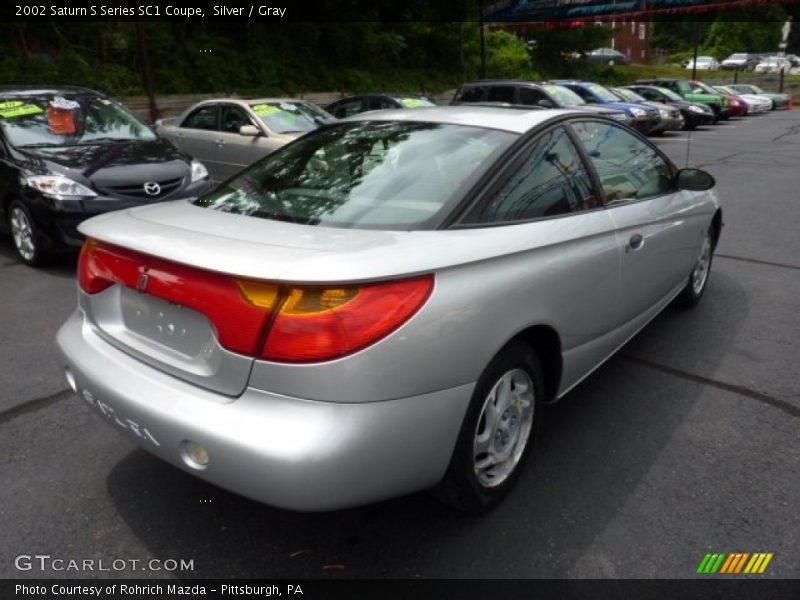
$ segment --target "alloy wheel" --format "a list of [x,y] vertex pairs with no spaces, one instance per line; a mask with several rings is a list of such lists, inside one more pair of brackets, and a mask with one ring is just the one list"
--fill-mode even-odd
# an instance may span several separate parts
[[708,231],[704,235],[700,252],[692,274],[692,287],[695,295],[699,295],[703,290],[709,274],[711,259],[711,241]]
[[529,374],[521,369],[513,369],[502,375],[489,392],[484,402],[474,436],[473,445],[473,469],[479,483],[483,486],[489,488],[498,486],[507,480],[518,464],[529,441],[534,415],[535,397],[534,384]]
[[20,255],[27,261],[32,261],[36,253],[36,244],[33,229],[28,216],[22,208],[15,206],[11,211],[9,220],[14,243]]

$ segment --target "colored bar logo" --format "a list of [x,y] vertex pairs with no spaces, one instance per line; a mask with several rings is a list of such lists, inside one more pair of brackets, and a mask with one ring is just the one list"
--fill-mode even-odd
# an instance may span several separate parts
[[697,574],[759,574],[763,573],[774,555],[773,553],[733,553],[729,554],[721,553],[707,553],[696,570]]

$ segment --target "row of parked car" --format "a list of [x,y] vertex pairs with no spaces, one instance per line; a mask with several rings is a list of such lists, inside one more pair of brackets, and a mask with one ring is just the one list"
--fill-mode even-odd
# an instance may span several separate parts
[[772,53],[733,53],[720,63],[714,56],[698,56],[696,60],[688,59],[683,62],[683,66],[687,69],[704,70],[725,70],[752,71],[756,73],[778,73],[782,71],[785,74],[800,72],[800,57],[791,54],[783,55]]
[[[295,139],[333,121],[369,111],[389,109],[414,109],[435,106],[434,100],[426,96],[403,94],[365,94],[342,98],[322,108],[306,101],[290,98],[222,98],[203,101],[187,109],[180,117],[157,120],[154,128],[138,119],[120,104],[101,93],[77,87],[43,88],[0,88],[0,227],[11,232],[20,259],[32,266],[44,263],[55,252],[81,246],[83,239],[76,226],[92,215],[154,202],[201,196],[248,166]],[[461,85],[451,104],[475,104],[542,109],[563,108],[584,111],[612,119],[650,136],[678,129],[691,129],[727,118],[788,107],[789,95],[768,93],[749,83],[712,87],[700,81],[654,79],[614,88],[592,82],[560,80],[554,81],[481,80]]]

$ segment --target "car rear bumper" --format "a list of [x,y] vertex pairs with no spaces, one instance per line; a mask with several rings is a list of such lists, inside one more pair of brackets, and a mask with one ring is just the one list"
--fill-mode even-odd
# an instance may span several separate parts
[[[469,384],[418,396],[378,402],[352,404],[312,401],[247,388],[241,396],[233,398],[194,386],[142,363],[101,339],[79,309],[60,328],[56,339],[64,368],[70,372],[76,392],[103,420],[146,450],[181,469],[224,488],[262,502],[289,509],[313,511],[337,509],[371,502],[431,487],[441,479],[447,467],[474,385]],[[199,443],[208,453],[209,463],[202,469],[185,457],[185,441]]]

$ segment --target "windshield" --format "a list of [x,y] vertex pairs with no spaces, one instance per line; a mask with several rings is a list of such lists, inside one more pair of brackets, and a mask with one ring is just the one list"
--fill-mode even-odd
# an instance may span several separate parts
[[700,91],[705,93],[714,95],[718,95],[718,92],[708,85],[702,82],[696,81],[691,83],[695,89],[699,89]]
[[559,106],[566,107],[584,106],[586,104],[583,99],[571,90],[565,87],[556,85],[549,84],[541,86],[545,91],[554,98]]
[[268,102],[258,102],[251,105],[251,109],[266,125],[272,131],[279,134],[305,132],[317,129],[321,124],[315,119],[333,119],[332,115],[319,108],[307,103],[287,101],[272,101]]
[[625,100],[638,103],[647,102],[647,100],[632,90],[620,88],[614,88],[613,91],[621,96]]
[[16,147],[35,146],[69,146],[135,140],[149,141],[157,139],[157,135],[146,125],[117,103],[105,98],[86,94],[66,94],[62,96],[52,95],[6,97],[0,100],[0,126],[9,142]]
[[420,97],[404,97],[396,99],[406,108],[412,108],[429,107],[436,106],[435,104],[426,98]]
[[747,56],[748,55],[744,54],[736,53],[738,54],[733,54],[727,59],[730,60],[746,60]]
[[278,150],[219,187],[213,192],[195,201],[197,205],[213,209],[267,219],[336,227],[384,229],[418,229],[431,228],[458,203],[479,178],[518,137],[514,133],[466,126],[422,122],[360,121],[339,124],[313,132]]
[[587,86],[590,92],[599,98],[606,102],[619,102],[619,98],[613,93],[609,90],[597,84],[592,84]]
[[672,101],[683,102],[683,98],[671,90],[662,87],[658,87],[657,90],[667,98]]

